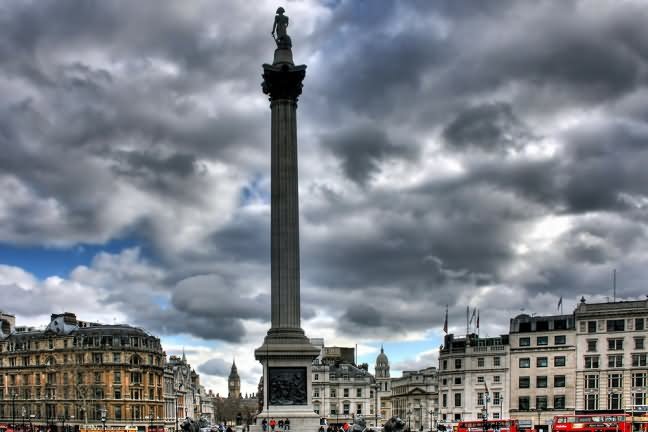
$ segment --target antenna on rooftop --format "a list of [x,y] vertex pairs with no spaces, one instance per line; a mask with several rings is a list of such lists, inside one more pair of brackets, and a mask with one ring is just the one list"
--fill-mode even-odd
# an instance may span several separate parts
[[613,269],[613,302],[616,302],[616,269]]

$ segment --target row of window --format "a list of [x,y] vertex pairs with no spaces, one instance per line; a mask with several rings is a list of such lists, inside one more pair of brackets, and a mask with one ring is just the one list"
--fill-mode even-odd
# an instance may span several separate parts
[[[33,379],[30,380],[31,374],[17,375],[19,374],[7,374],[7,386],[26,385],[41,385],[41,373],[33,374]],[[44,375],[46,384],[51,385],[57,385],[59,382],[59,373],[51,372]],[[130,372],[130,384],[134,383],[141,384],[145,375],[141,372]],[[147,384],[162,386],[162,376],[149,373]],[[105,374],[102,372],[95,372],[89,376],[94,376],[94,383],[97,384],[103,383]],[[86,376],[84,372],[76,372],[76,384],[87,384]],[[122,382],[122,371],[113,371],[112,375],[113,379],[113,383],[117,384]],[[62,375],[62,384],[70,384],[72,373],[63,372]],[[0,374],[0,392],[4,387],[4,379],[2,374]]]
[[[463,394],[460,392],[456,392],[453,394],[454,398],[454,407],[462,407],[462,402]],[[492,401],[493,405],[500,405],[502,402],[502,396],[500,392],[496,391],[492,393]],[[442,393],[441,398],[441,408],[448,408],[448,393]],[[477,405],[484,405],[485,399],[485,392],[477,392]]]
[[[605,329],[609,332],[618,332],[625,331],[626,327],[626,319],[614,319],[612,320],[606,320]],[[597,329],[603,332],[603,326],[598,326],[597,321],[592,320],[587,322],[583,321],[580,322],[580,332],[583,333],[587,330],[587,333],[596,333]],[[629,320],[632,325],[634,322],[634,330],[646,330],[646,324],[644,318],[635,318],[634,321]]]
[[[631,363],[632,367],[646,367],[648,364],[648,353],[639,353],[631,355],[632,362]],[[584,367],[587,369],[596,369],[600,368],[600,355],[586,355],[584,358]],[[624,366],[623,361],[623,354],[619,355],[608,355],[608,368],[620,368]]]
[[[41,399],[41,395],[45,399],[51,400],[56,399],[57,393],[56,388],[45,388],[41,394],[41,387],[35,387],[34,389],[28,388],[13,392],[17,398],[25,400],[32,399]],[[73,390],[65,386],[58,394],[64,399],[68,399],[73,396],[79,399],[86,398],[90,396],[96,399],[102,399],[106,396],[103,388],[97,387],[91,389]],[[130,399],[141,400],[146,393],[144,389],[132,389],[130,393]],[[162,393],[161,389],[157,389],[157,393],[154,388],[148,388],[148,395],[149,399],[158,399],[162,399]],[[122,389],[119,387],[112,390],[113,399],[122,399]],[[0,399],[4,399],[4,392],[0,391]],[[7,395],[9,400],[9,393]]]
[[[536,346],[545,346],[549,345],[549,336],[536,336]],[[566,335],[555,335],[554,338],[554,345],[566,345]],[[531,346],[531,337],[519,337],[519,347],[527,347]]]
[[[548,410],[548,396],[537,396],[535,399],[535,410]],[[530,400],[532,399],[528,396],[520,396],[518,399],[518,409],[522,411],[527,411],[531,409]],[[553,409],[564,409],[566,406],[566,397],[563,395],[557,395],[553,397]]]
[[[624,338],[610,338],[607,339],[609,351],[619,351],[624,349]],[[642,336],[638,337],[633,337],[635,350],[641,350],[645,349],[645,337]],[[587,339],[587,352],[597,352],[598,339]]]
[[[10,367],[25,366],[41,366],[41,357],[37,355],[35,356],[8,357],[6,366]],[[98,353],[91,353],[91,360],[93,364],[103,364],[105,357],[110,354]],[[134,354],[127,358],[130,365],[139,365],[144,364],[144,360],[141,356]],[[161,362],[160,356],[148,355],[148,365],[155,365],[160,366]],[[48,355],[44,360],[43,365],[48,366],[53,366],[57,364],[56,360],[53,355]],[[85,364],[87,354],[81,353],[74,357],[76,364]],[[112,353],[112,363],[122,363],[122,353]],[[66,353],[62,355],[63,364],[71,364],[73,359],[71,355]],[[0,359],[0,366],[4,366],[3,359]]]
[[[607,409],[614,410],[622,409],[622,393],[609,393],[607,396]],[[585,410],[594,410],[605,409],[599,406],[599,393],[589,393],[585,395]],[[644,391],[640,392],[633,392],[631,396],[631,401],[632,405],[644,405],[648,404],[648,393]]]
[[[455,376],[453,379],[453,383],[456,385],[461,385],[463,381],[463,377],[461,376]],[[494,376],[493,377],[493,383],[497,384],[501,383],[501,377],[500,375],[496,375]],[[481,383],[480,384],[485,382],[485,377],[483,376],[477,376],[477,383]],[[441,380],[441,384],[444,386],[447,386],[449,381],[446,377]]]
[[[492,367],[501,367],[501,356],[496,356],[491,358],[493,362]],[[486,357],[478,357],[477,360],[477,367],[482,368],[486,367]],[[454,369],[462,369],[463,365],[463,360],[458,358],[454,360]],[[448,359],[442,361],[441,366],[441,370],[448,370]]]
[[[553,387],[566,387],[566,379],[565,375],[554,375],[553,378]],[[547,376],[536,376],[536,388],[547,388],[549,380]],[[519,388],[530,388],[531,380],[529,376],[520,376],[519,379]]]
[[[351,414],[350,408],[351,408],[350,403],[343,403],[342,410],[341,414],[346,415]],[[329,407],[330,411],[330,415],[338,415],[338,408],[337,404],[331,403]],[[353,414],[358,415],[362,415],[363,411],[363,407],[362,404],[356,404],[355,408],[355,412]],[[320,414],[321,407],[319,403],[314,403],[314,411],[318,414]],[[370,408],[370,414],[373,414],[373,407]]]
[[[555,356],[553,359],[553,367],[562,367],[566,366],[566,356]],[[543,368],[549,366],[549,361],[548,357],[536,357],[536,367]],[[519,368],[531,368],[531,358],[519,358]]]
[[4,343],[0,343],[0,353],[4,350],[5,344],[7,352],[31,350],[62,348],[69,348],[70,345],[74,347],[133,347],[154,348],[161,349],[161,345],[158,339],[153,337],[149,338],[122,336],[78,336],[71,338],[64,338],[61,344],[56,344],[57,341],[51,338],[46,341],[36,341],[30,340]]
[[[337,389],[335,388],[329,388],[329,397],[334,398],[338,397],[337,396]],[[364,393],[362,388],[356,388],[356,397],[360,398],[363,397],[363,393]],[[350,397],[350,389],[348,388],[344,388],[343,391],[342,397]],[[313,391],[313,397],[320,397],[320,389],[318,388],[314,388]],[[373,397],[373,389],[371,392],[371,396]]]
[[[156,412],[156,407],[152,406],[147,410],[144,405],[128,405],[122,407],[122,405],[110,406],[107,417],[116,420],[146,420],[144,414],[148,412],[150,416],[157,417]],[[46,419],[56,419],[61,415],[61,411],[57,411],[57,405],[53,404],[46,404],[44,412],[42,414],[41,404],[36,404],[32,406],[22,406],[28,415],[32,414],[36,417]],[[77,419],[84,419],[86,415],[82,407],[65,405],[64,404],[62,412],[65,418],[71,418],[71,414],[75,414]],[[91,421],[97,421],[101,420],[102,412],[106,407],[105,405],[96,405],[89,408],[87,415],[87,419]],[[11,418],[16,408],[10,405],[0,406],[0,417]],[[128,413],[128,418],[123,414]]]
[[[646,387],[648,384],[648,374],[644,372],[645,373],[633,373],[632,376],[631,383],[632,387]],[[608,388],[623,388],[623,374],[619,373],[608,375]],[[587,374],[585,377],[585,389],[599,389],[599,374]]]

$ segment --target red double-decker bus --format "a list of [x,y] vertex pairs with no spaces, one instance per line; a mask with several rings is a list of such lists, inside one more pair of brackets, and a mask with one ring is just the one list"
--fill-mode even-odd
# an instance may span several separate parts
[[585,415],[577,415],[555,416],[553,420],[553,431],[568,432],[574,431],[581,432],[632,432],[632,425],[630,416],[627,414],[589,414]]
[[478,420],[474,421],[460,421],[455,432],[485,432],[483,431],[492,432],[519,432],[519,424],[518,420],[509,420],[504,419],[500,420],[490,420],[482,421]]

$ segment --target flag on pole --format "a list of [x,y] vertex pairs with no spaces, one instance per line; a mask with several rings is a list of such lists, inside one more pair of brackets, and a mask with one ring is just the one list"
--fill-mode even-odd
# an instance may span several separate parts
[[562,305],[563,300],[562,296],[561,296],[558,302],[557,309],[557,310],[561,310],[560,309]]
[[448,333],[448,306],[446,305],[445,321],[444,322],[443,330],[447,335]]
[[477,309],[475,307],[470,318],[469,322],[471,325],[476,316]]

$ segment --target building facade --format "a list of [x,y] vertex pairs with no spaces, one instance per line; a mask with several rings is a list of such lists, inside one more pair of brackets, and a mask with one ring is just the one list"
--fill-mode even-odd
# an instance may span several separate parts
[[635,407],[648,405],[648,347],[645,342],[648,337],[648,300],[591,304],[587,304],[583,298],[574,313],[576,324],[577,363],[576,370],[576,412],[615,412],[630,411]]
[[576,339],[574,319],[573,315],[533,316],[522,314],[510,320],[509,340],[510,344],[510,417],[519,420],[521,426],[547,432],[553,416],[575,412],[576,364]]
[[[446,425],[456,424],[459,420],[476,420],[481,418],[482,409],[487,408],[489,418],[507,418],[509,414],[509,399],[507,395],[509,387],[509,335],[491,338],[481,338],[475,334],[457,338],[450,334],[445,336],[444,343],[439,352],[438,390],[439,394],[439,423]],[[492,399],[488,402],[487,393]]]
[[87,425],[101,425],[104,418],[106,427],[123,427],[127,424],[134,424],[141,430],[157,430],[164,426],[164,397],[163,392],[165,356],[159,339],[138,328],[125,325],[104,325],[79,321],[73,313],[53,314],[45,330],[15,326],[15,318],[8,314],[0,314],[0,422],[13,423],[26,418],[36,425],[55,427],[65,424],[74,426]]
[[336,424],[351,423],[356,415],[363,415],[369,426],[378,424],[378,417],[376,409],[377,403],[376,380],[368,371],[368,365],[364,364],[359,367],[354,364],[353,358],[354,348],[324,347],[321,356],[313,362],[312,397],[315,412],[329,424]]
[[402,376],[398,378],[393,378],[391,382],[392,394],[391,399],[392,413],[404,420],[407,424],[410,430],[430,430],[436,427],[438,415],[438,372],[436,367],[429,367],[418,371],[403,371]]

